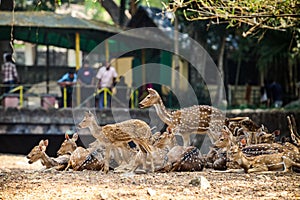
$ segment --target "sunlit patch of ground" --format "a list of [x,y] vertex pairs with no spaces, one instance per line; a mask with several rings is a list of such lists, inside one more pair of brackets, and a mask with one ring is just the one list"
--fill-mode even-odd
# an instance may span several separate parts
[[[300,199],[300,174],[295,173],[279,174],[257,174],[219,173],[211,172],[207,170],[202,172],[166,173],[138,174],[116,174],[112,172],[106,173],[95,171],[84,171],[78,172],[66,171],[44,170],[43,166],[39,162],[29,165],[25,156],[0,154],[0,200],[49,199],[85,199],[90,200],[95,199],[157,199],[161,200],[168,199]],[[205,177],[208,182],[210,187],[205,190],[199,183],[200,177]]]

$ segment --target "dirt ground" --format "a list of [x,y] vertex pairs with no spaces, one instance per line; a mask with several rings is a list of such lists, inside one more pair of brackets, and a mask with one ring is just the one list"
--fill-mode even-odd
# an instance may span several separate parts
[[45,170],[39,162],[29,165],[24,155],[10,155],[0,154],[0,200],[12,200],[59,199],[69,200],[84,199],[88,200],[111,199],[157,199],[161,200],[168,199],[300,199],[300,174],[293,172],[285,174],[278,173],[272,174],[255,174],[233,173],[218,173],[207,170],[200,172],[184,172],[137,174],[117,174],[110,172],[107,174],[97,171],[82,171],[80,172]]

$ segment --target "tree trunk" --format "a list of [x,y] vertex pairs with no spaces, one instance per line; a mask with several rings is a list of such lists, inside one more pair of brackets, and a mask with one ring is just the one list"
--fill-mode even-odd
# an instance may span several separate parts
[[224,80],[223,82],[224,76],[224,55],[226,43],[226,34],[224,34],[221,39],[221,44],[219,53],[218,58],[218,66],[220,74],[220,77],[217,77],[217,92],[215,100],[215,105],[217,106],[221,104],[224,99],[225,101],[224,94],[225,96]]
[[[123,20],[123,24],[127,22],[128,20],[127,16],[125,14],[125,5],[123,1],[122,3],[124,6],[124,8],[123,9],[118,6],[113,0],[99,0],[99,1],[101,4],[109,14],[110,15],[112,19],[115,24],[119,24],[121,20],[122,22]],[[124,12],[121,15],[120,14],[120,12]],[[120,19],[120,16],[122,18],[124,19]],[[120,25],[122,25],[121,23]]]
[[[0,41],[0,65],[2,64],[4,60],[3,59],[3,54],[6,53],[13,53],[13,49],[10,43],[11,41],[9,40],[7,41]],[[1,1],[0,2],[0,10],[8,11],[12,11],[14,8],[14,0],[3,0]]]

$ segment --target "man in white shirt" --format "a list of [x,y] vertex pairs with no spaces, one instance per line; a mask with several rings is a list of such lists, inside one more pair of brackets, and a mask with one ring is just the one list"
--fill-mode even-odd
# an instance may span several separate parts
[[[115,85],[116,83],[116,79],[118,75],[115,69],[111,64],[107,62],[105,66],[101,67],[98,71],[96,77],[99,81],[98,85],[100,89],[104,90],[100,92],[99,97],[99,108],[101,109],[106,108],[110,108],[111,106],[111,95],[112,89]],[[106,92],[106,99],[105,99],[104,95]]]

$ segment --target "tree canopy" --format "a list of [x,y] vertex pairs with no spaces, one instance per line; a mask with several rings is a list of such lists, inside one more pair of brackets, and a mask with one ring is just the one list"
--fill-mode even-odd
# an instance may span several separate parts
[[211,1],[213,0],[196,0],[184,1],[172,0],[166,7],[168,11],[174,12],[178,9],[183,9],[186,20],[204,20],[211,19],[214,23],[219,23],[222,21],[226,21],[232,26],[240,25],[241,23],[245,23],[253,27],[244,34],[250,33],[257,28],[263,28],[279,30],[284,30],[288,28],[299,26],[300,10],[300,2],[297,0],[284,0],[286,1],[278,0],[241,0],[237,1],[223,0]]

